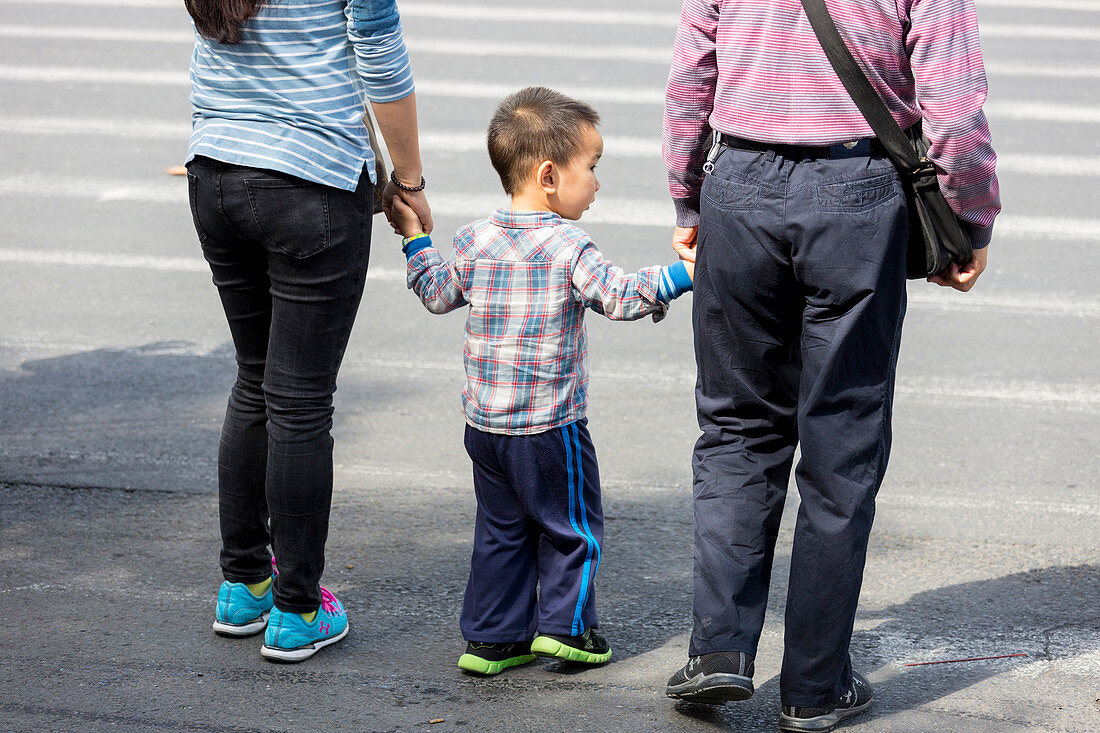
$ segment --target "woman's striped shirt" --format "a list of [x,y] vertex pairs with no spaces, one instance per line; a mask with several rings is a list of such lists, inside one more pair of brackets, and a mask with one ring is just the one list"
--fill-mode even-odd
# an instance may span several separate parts
[[414,85],[395,0],[264,0],[257,13],[242,26],[242,42],[232,45],[213,42],[197,34],[191,65],[193,125],[187,160],[199,155],[234,164],[281,171],[313,182],[355,191],[364,165],[374,178],[374,158],[363,119],[367,99],[377,102],[396,101],[413,93]]

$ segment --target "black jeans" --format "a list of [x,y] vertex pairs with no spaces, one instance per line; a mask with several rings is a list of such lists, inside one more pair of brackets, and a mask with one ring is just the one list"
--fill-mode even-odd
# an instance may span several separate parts
[[906,206],[896,171],[889,161],[875,154],[836,159],[802,158],[726,149],[703,184],[694,298],[693,321],[698,366],[697,403],[701,434],[694,453],[695,554],[693,655],[721,651],[756,653],[765,613],[774,551],[796,443],[802,448],[796,476],[801,503],[794,532],[786,610],[781,695],[785,705],[817,707],[834,703],[851,682],[849,650],[877,494],[888,460],[894,377],[905,304]]
[[276,172],[239,166],[198,157],[188,165],[190,204],[203,252],[211,268],[232,335],[239,370],[229,400],[220,441],[218,462],[222,571],[227,581],[257,583],[271,576],[269,542],[276,555],[280,573],[274,588],[275,604],[284,611],[302,613],[318,609],[332,493],[332,401],[337,375],[364,288],[371,232],[372,185],[365,170],[355,193],[328,187]]

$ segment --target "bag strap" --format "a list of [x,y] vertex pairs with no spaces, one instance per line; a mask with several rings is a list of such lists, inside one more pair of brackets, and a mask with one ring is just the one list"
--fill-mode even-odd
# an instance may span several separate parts
[[897,123],[880,97],[854,59],[839,33],[824,0],[800,0],[821,46],[838,77],[898,169],[911,175],[932,164],[919,156],[914,149],[912,141]]

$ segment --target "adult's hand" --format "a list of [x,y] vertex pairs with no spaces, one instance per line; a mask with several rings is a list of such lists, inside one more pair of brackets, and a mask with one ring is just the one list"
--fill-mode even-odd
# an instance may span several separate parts
[[987,268],[988,247],[973,250],[973,256],[970,262],[960,268],[954,261],[944,272],[926,279],[943,287],[950,287],[963,292],[967,292],[973,287],[981,273]]
[[402,190],[389,180],[383,192],[383,212],[395,233],[400,233],[398,225],[394,218],[392,204],[393,199],[396,195],[415,212],[420,220],[424,232],[430,234],[434,226],[431,210],[424,191],[412,192]]
[[681,227],[677,226],[674,231],[672,245],[674,250],[679,257],[684,261],[695,263],[695,249],[697,242],[698,226],[690,227]]

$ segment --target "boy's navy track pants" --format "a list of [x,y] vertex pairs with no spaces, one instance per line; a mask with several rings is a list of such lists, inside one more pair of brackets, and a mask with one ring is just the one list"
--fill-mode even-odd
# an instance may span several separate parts
[[489,433],[467,426],[464,443],[472,460],[477,509],[471,567],[461,618],[461,629],[467,641],[502,643],[530,640],[537,632],[564,635],[578,635],[597,624],[593,584],[600,561],[603,538],[603,521],[597,461],[585,419],[534,435],[505,435]]

